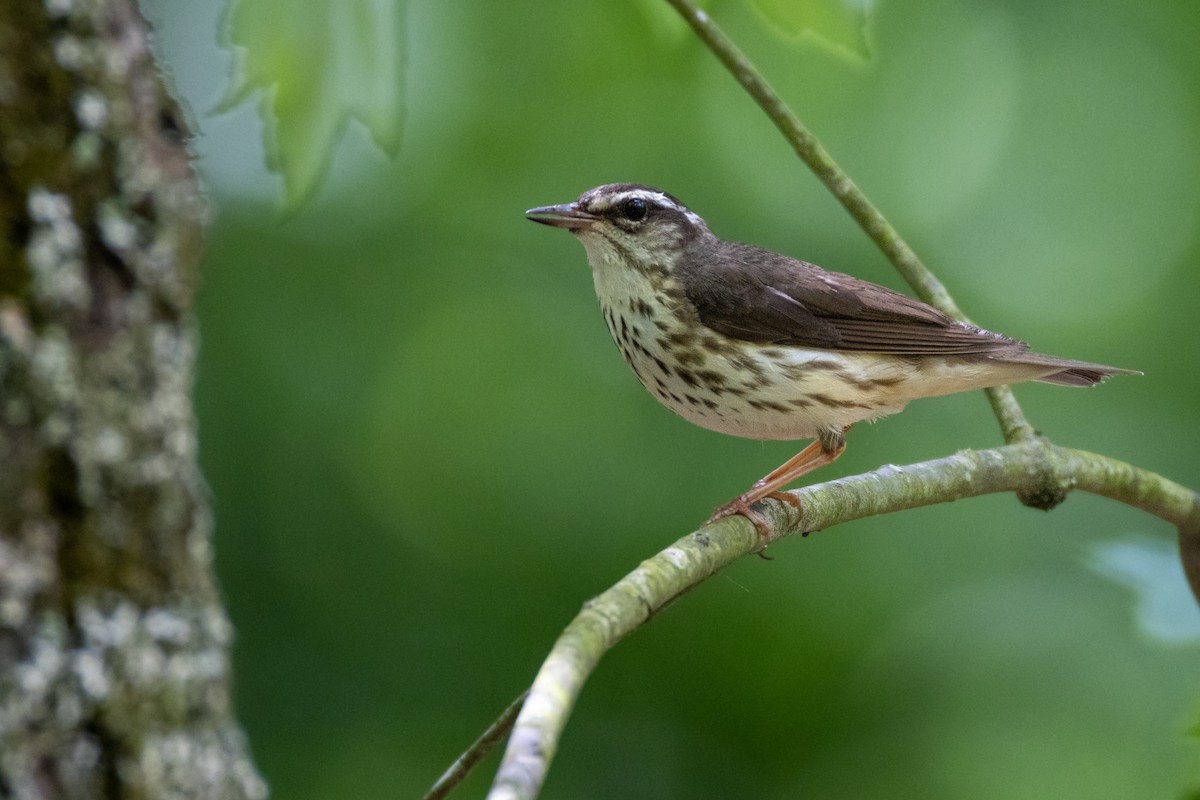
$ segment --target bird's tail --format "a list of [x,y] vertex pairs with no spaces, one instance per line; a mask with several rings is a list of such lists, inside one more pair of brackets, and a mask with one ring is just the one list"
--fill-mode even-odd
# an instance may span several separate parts
[[[1035,379],[1036,381],[1059,385],[1083,387],[1092,386],[1115,374],[1124,374],[1139,375],[1144,374],[1139,371],[1086,362],[1070,361],[1045,356],[1046,366],[1059,366],[1063,368]],[[1042,358],[1032,353],[1028,363],[1037,363]]]

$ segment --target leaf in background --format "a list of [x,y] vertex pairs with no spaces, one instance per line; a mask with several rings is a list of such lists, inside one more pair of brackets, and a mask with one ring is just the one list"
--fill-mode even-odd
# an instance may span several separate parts
[[268,168],[283,175],[287,207],[294,208],[312,193],[330,163],[334,147],[350,118],[364,123],[376,145],[393,156],[400,143],[403,92],[401,10],[399,0],[311,0],[302,3],[273,0],[230,0],[224,24],[224,43],[235,51],[235,62],[230,86],[217,110],[225,111],[249,98],[255,91],[262,90],[260,111],[265,124],[265,146]]
[[1133,592],[1136,600],[1135,612],[1141,629],[1163,642],[1180,644],[1200,641],[1200,613],[1180,566],[1178,549],[1172,544],[1148,538],[1140,538],[1135,540],[1107,542],[1093,545],[1088,563],[1094,571],[1126,587]]
[[753,4],[768,22],[785,34],[795,37],[807,32],[866,61],[870,56],[866,27],[868,12],[874,0],[753,0]]

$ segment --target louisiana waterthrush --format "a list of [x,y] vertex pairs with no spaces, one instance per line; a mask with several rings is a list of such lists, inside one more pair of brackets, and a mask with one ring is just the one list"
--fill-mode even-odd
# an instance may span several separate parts
[[1032,353],[1026,343],[956,321],[929,305],[887,288],[757,247],[716,238],[704,220],[666,192],[638,184],[607,184],[587,191],[572,203],[534,208],[525,213],[532,221],[569,230],[584,244],[606,325],[622,354],[643,385],[663,404],[692,423],[718,432],[755,439],[815,441],[739,497],[715,510],[713,519],[732,514],[746,514],[765,537],[765,524],[748,506],[769,495],[796,505],[794,496],[777,491],[804,474],[836,459],[845,449],[845,433],[853,423],[901,411],[910,400],[1031,380],[1070,386],[1091,386],[1111,374],[1133,371]]

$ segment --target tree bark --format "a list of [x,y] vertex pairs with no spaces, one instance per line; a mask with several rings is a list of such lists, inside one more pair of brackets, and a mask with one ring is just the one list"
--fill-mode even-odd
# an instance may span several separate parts
[[259,798],[267,795],[230,708],[229,627],[212,575],[212,521],[196,459],[196,430],[190,396],[197,336],[192,305],[206,209],[189,162],[181,110],[166,92],[136,0],[2,0],[0,20],[0,798]]

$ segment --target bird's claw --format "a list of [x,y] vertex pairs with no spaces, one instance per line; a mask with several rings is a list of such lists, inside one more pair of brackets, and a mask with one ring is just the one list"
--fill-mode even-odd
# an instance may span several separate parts
[[[738,515],[746,517],[755,527],[759,536],[760,546],[755,552],[766,561],[772,559],[764,554],[770,539],[770,529],[765,519],[757,512],[751,508],[751,502],[746,495],[741,495],[730,502],[716,508],[708,521],[710,523],[729,516]],[[798,511],[802,511],[801,501],[794,495],[786,492],[774,491],[767,494],[763,499],[768,498],[774,499],[792,506]]]

